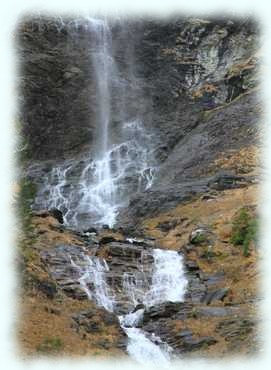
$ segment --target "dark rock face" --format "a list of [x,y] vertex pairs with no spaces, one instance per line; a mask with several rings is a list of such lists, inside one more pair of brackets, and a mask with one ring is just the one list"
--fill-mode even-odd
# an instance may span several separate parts
[[210,292],[207,293],[206,296],[203,297],[202,302],[206,303],[208,305],[214,301],[217,300],[223,300],[227,295],[229,291],[229,289],[228,288],[225,288],[221,289]]
[[[178,303],[170,302],[165,302],[165,303],[151,307],[145,312],[143,321],[146,325],[147,322],[167,317],[171,317],[175,314],[180,313],[178,314],[183,314],[184,317],[186,312],[187,306],[185,303],[181,303],[177,302]],[[191,306],[189,304],[188,309],[191,309]]]
[[207,192],[211,190],[222,190],[243,187],[255,180],[246,176],[238,176],[230,172],[222,171],[211,177],[207,177],[202,171],[209,164],[216,159],[221,152],[226,152],[229,150],[236,150],[248,145],[257,143],[257,137],[259,129],[259,115],[260,103],[258,97],[253,93],[243,96],[229,105],[222,108],[216,111],[209,113],[208,117],[199,121],[199,125],[195,128],[176,144],[172,151],[160,166],[157,176],[152,188],[143,194],[135,194],[132,198],[128,208],[122,211],[120,219],[132,220],[165,211],[176,206],[177,204],[190,199],[197,194]]
[[63,224],[64,222],[63,215],[61,211],[55,208],[53,208],[49,210],[49,214],[58,220],[60,224]]
[[[54,249],[41,252],[41,257],[48,269],[52,278],[66,294],[76,299],[85,299],[89,298],[86,290],[80,283],[80,279],[84,273],[88,273],[91,278],[92,270],[86,269],[91,266],[87,256],[97,257],[101,262],[104,257],[111,271],[104,270],[105,281],[108,285],[110,290],[109,295],[115,296],[115,307],[114,311],[120,314],[127,313],[133,309],[133,297],[140,298],[149,287],[151,283],[154,259],[150,250],[143,246],[133,243],[112,241],[105,244],[100,244],[100,247],[89,251],[86,247],[60,245]],[[94,286],[95,282],[90,279],[87,286],[91,291],[96,290]],[[122,289],[125,282],[125,276],[132,285],[126,289]],[[136,279],[138,287],[134,285]]]
[[23,100],[21,107],[21,119],[23,123],[23,131],[30,146],[32,159],[37,158],[63,158],[64,154],[83,145],[91,141],[93,137],[93,125],[91,118],[94,114],[95,105],[88,103],[93,90],[90,62],[88,51],[89,47],[89,39],[83,31],[75,37],[69,33],[67,29],[63,30],[58,29],[59,24],[52,19],[28,19],[20,25],[18,30],[19,56],[22,61],[20,67],[23,78],[21,89]]

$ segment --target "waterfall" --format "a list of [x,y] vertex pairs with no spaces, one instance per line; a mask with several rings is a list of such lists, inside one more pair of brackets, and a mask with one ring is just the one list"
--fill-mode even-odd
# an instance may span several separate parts
[[151,339],[148,339],[143,331],[137,328],[126,328],[125,331],[129,338],[127,350],[131,357],[135,359],[138,362],[144,365],[149,364],[153,364],[161,366],[169,365],[170,361],[170,348],[165,348],[161,347],[154,342],[161,342],[159,337],[153,335]]
[[[121,293],[119,288],[107,283],[107,275],[110,276],[111,271],[105,260],[100,260],[96,257],[85,256],[85,263],[81,266],[77,265],[73,260],[73,266],[75,266],[80,273],[79,282],[82,288],[87,294],[88,298],[94,300],[98,305],[103,307],[107,310],[117,314],[121,325],[128,337],[127,351],[132,358],[143,364],[150,363],[160,365],[166,365],[170,364],[172,348],[153,333],[146,333],[144,330],[137,327],[139,323],[143,318],[144,312],[148,308],[157,304],[169,301],[174,302],[183,302],[187,281],[184,273],[182,257],[175,251],[156,249],[150,251],[154,261],[149,272],[151,279],[150,284],[147,274],[142,265],[138,264],[138,271],[130,274],[131,279],[127,279],[127,273],[123,273],[122,278],[123,281]],[[131,310],[121,315],[117,312],[117,304],[118,296],[124,294],[124,301],[130,303]],[[139,302],[143,303],[146,308],[141,308],[135,311],[136,307]],[[144,250],[142,253],[140,261],[144,261]]]
[[[84,19],[83,29],[91,39],[90,52],[90,68],[95,91],[95,142],[77,156],[55,163],[51,169],[46,168],[35,201],[38,208],[56,208],[62,211],[65,225],[83,230],[90,226],[114,225],[120,209],[128,205],[131,194],[143,192],[151,188],[155,179],[156,167],[154,152],[156,139],[154,133],[150,133],[139,114],[129,113],[129,90],[134,88],[135,80],[132,65],[128,68],[130,75],[128,79],[121,75],[115,58],[110,24],[104,19]],[[176,302],[183,300],[186,283],[181,256],[177,252],[158,249],[142,250],[140,257],[132,267],[126,271],[118,273],[115,280],[111,264],[100,258],[83,254],[80,258],[70,257],[71,267],[77,271],[79,285],[86,295],[98,305],[117,315],[121,326],[128,336],[127,351],[135,360],[145,364],[150,363],[166,365],[170,362],[172,349],[155,334],[146,332],[139,327],[144,315],[144,311],[150,307],[167,301]],[[70,23],[68,28],[79,32],[82,27],[79,21]],[[120,95],[121,105],[116,107],[114,97]],[[134,240],[127,240],[127,248],[134,245]],[[144,308],[136,309],[138,304],[144,304]],[[116,109],[120,110],[119,115],[113,115]]]
[[[120,209],[128,205],[131,194],[147,190],[152,186],[156,170],[153,152],[155,139],[154,135],[148,132],[141,117],[135,117],[134,113],[128,120],[129,114],[128,107],[130,102],[126,96],[128,90],[133,89],[133,82],[129,82],[120,74],[117,63],[114,57],[111,30],[108,22],[104,19],[97,19],[89,18],[84,20],[84,28],[91,38],[90,63],[96,95],[96,106],[95,122],[96,126],[95,141],[86,152],[80,153],[80,158],[76,157],[62,161],[58,164],[54,163],[52,169],[45,172],[43,182],[39,185],[35,204],[36,208],[57,208],[62,211],[65,224],[72,227],[83,229],[92,225],[101,226],[105,224],[113,227]],[[112,110],[118,110],[122,111],[118,116],[117,125],[112,126],[113,116]],[[80,33],[80,22],[73,22],[68,28]],[[121,107],[115,106],[114,96],[120,96]],[[130,76],[129,81],[134,81],[133,76]]]
[[186,281],[183,276],[184,275],[183,270],[179,267],[182,263],[182,256],[178,255],[175,251],[156,249],[155,248],[153,252],[154,256],[154,266],[155,266],[152,278],[152,285],[150,290],[147,295],[145,302],[146,306],[151,306],[167,301],[175,302],[182,301],[183,299],[186,286]]

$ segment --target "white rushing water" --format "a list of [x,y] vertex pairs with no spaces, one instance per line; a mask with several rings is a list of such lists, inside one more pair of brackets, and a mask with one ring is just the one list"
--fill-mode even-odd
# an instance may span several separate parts
[[152,253],[154,261],[151,271],[151,284],[147,284],[147,276],[137,278],[134,272],[134,279],[127,280],[127,274],[123,273],[123,292],[119,292],[119,288],[114,289],[107,284],[107,273],[110,274],[110,270],[105,261],[101,261],[96,257],[85,256],[86,260],[83,268],[73,263],[80,272],[80,276],[79,281],[82,288],[87,294],[90,299],[94,299],[96,303],[109,311],[114,312],[118,295],[124,293],[127,301],[132,305],[133,309],[125,314],[119,316],[119,320],[121,325],[128,337],[127,351],[132,358],[143,364],[147,364],[168,365],[170,362],[172,349],[157,336],[153,334],[149,334],[137,327],[144,315],[144,308],[140,308],[134,312],[135,308],[140,301],[147,308],[157,304],[169,301],[174,302],[179,302],[183,301],[185,290],[187,285],[187,281],[184,274],[182,257],[177,252],[173,251],[157,249],[153,249]]
[[152,278],[152,285],[145,298],[145,305],[148,307],[167,301],[175,302],[179,302],[183,300],[185,290],[187,283],[186,279],[184,279],[184,273],[182,267],[182,257],[177,252],[168,250],[155,249],[153,250],[154,260],[154,270]]
[[[96,88],[97,99],[96,110],[96,124],[95,141],[92,145],[90,151],[76,159],[68,160],[54,166],[44,177],[43,186],[39,189],[36,201],[40,208],[57,208],[62,211],[65,223],[70,226],[78,228],[93,225],[101,226],[105,224],[111,227],[115,224],[116,218],[120,209],[127,205],[131,194],[149,189],[152,185],[155,173],[155,167],[152,154],[154,137],[147,131],[141,118],[133,116],[130,120],[119,122],[117,132],[112,133],[112,107],[114,95],[118,95],[124,101],[122,105],[124,111],[127,104],[125,100],[125,82],[119,72],[113,53],[112,39],[110,28],[106,20],[89,18],[85,21],[84,26],[88,31],[91,38],[91,67]],[[75,31],[79,26],[78,22],[74,22]]]
[[125,328],[126,333],[129,339],[128,341],[127,350],[131,357],[135,359],[138,362],[144,365],[149,364],[153,364],[161,366],[168,365],[170,362],[170,352],[169,347],[164,349],[154,342],[157,341],[158,343],[161,338],[154,336],[150,339],[148,339],[145,333],[141,329],[137,328]]

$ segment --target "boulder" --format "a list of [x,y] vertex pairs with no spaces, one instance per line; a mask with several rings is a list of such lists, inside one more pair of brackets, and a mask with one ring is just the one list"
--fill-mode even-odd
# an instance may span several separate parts
[[208,305],[214,301],[219,300],[223,301],[225,297],[226,297],[229,292],[229,288],[223,288],[208,292],[207,292],[205,296],[201,299],[201,302],[205,303]]
[[182,353],[183,352],[190,352],[201,349],[203,347],[213,345],[218,342],[217,341],[214,337],[209,336],[197,338],[193,338],[189,336],[185,336],[183,340],[181,345],[179,346]]
[[203,245],[210,244],[213,240],[214,237],[209,227],[205,225],[199,225],[196,229],[192,231],[189,239],[190,243],[194,245]]
[[55,208],[53,208],[49,210],[49,214],[58,220],[60,224],[63,224],[64,222],[63,214],[62,213],[59,209]]

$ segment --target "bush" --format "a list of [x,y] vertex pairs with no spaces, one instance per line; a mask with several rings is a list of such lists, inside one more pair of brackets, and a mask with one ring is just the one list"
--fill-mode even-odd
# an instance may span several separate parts
[[18,203],[18,207],[19,215],[21,219],[20,221],[22,222],[24,227],[29,225],[29,221],[31,217],[31,205],[35,197],[37,189],[36,190],[36,185],[28,179],[27,178],[23,178],[19,184],[20,188]]
[[252,241],[256,242],[258,231],[258,223],[255,217],[254,217],[249,213],[247,208],[242,208],[239,212],[235,217],[233,221],[233,227],[232,231],[231,242],[235,245],[241,245],[243,248],[243,252],[244,256],[249,256],[249,246]]

